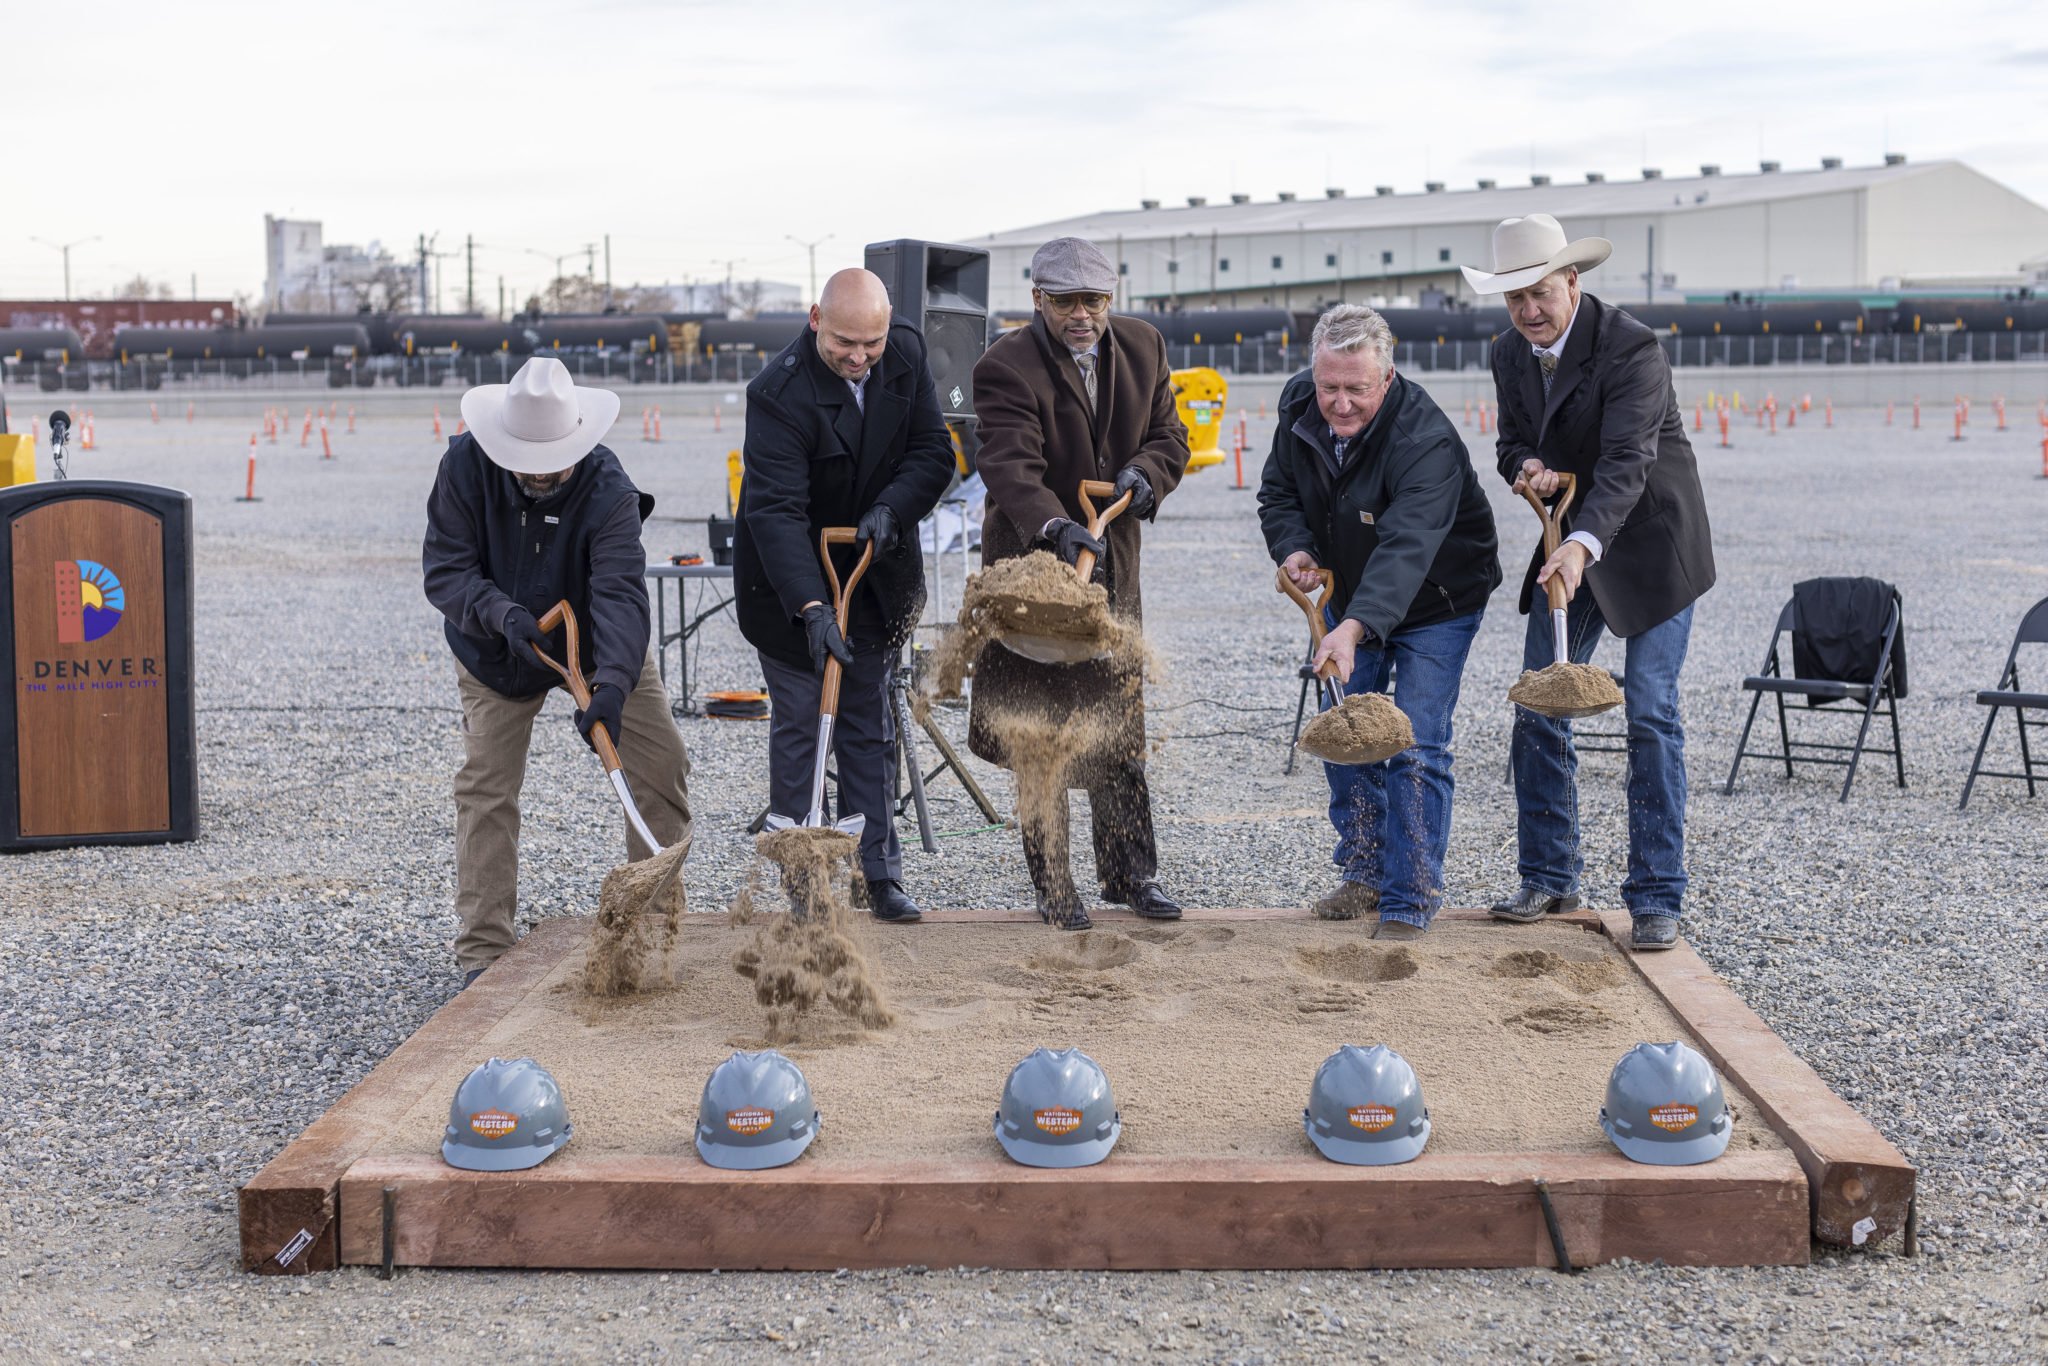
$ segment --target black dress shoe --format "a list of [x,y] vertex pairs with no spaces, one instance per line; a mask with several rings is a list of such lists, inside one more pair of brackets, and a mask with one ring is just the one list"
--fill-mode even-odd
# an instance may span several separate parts
[[1092,921],[1084,909],[1077,902],[1069,906],[1057,906],[1042,897],[1038,897],[1037,909],[1042,921],[1061,929],[1078,931],[1092,928]]
[[864,879],[868,902],[875,920],[886,923],[914,923],[921,920],[921,910],[903,891],[899,882],[892,879]]
[[465,989],[476,981],[483,973],[486,969],[480,968],[469,971],[465,974],[461,989]]
[[1182,908],[1163,891],[1156,879],[1147,878],[1118,894],[1105,891],[1105,899],[1127,905],[1142,918],[1161,920],[1177,920],[1182,918]]
[[1549,914],[1560,914],[1578,909],[1582,903],[1578,895],[1553,896],[1536,888],[1523,886],[1512,900],[1493,904],[1489,909],[1492,917],[1519,923],[1536,923]]
[[1639,951],[1665,950],[1676,946],[1678,939],[1678,918],[1662,914],[1632,915],[1632,947]]

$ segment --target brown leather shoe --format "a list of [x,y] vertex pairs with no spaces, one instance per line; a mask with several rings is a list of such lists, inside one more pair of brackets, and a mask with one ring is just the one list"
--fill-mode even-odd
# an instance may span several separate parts
[[1347,880],[1340,883],[1334,892],[1312,904],[1312,911],[1317,918],[1327,920],[1353,920],[1376,911],[1379,900],[1378,889]]
[[1378,940],[1401,941],[1418,940],[1425,937],[1426,932],[1424,928],[1405,921],[1383,918],[1378,923],[1371,937]]

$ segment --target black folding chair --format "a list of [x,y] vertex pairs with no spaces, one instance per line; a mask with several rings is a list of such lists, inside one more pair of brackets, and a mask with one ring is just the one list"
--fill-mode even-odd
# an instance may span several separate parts
[[[1876,668],[1868,679],[1856,681],[1787,676],[1782,665],[1779,638],[1789,633],[1795,637],[1795,652],[1812,648],[1801,636],[1823,624],[1801,627],[1797,596],[1783,607],[1776,622],[1761,674],[1744,678],[1742,688],[1755,694],[1723,794],[1732,794],[1742,760],[1747,757],[1782,759],[1787,779],[1794,775],[1794,762],[1848,767],[1839,801],[1846,801],[1864,752],[1894,756],[1898,787],[1907,786],[1895,703],[1905,691],[1899,652],[1903,602],[1896,590],[1880,583],[1889,599]],[[1808,709],[1861,714],[1861,721],[1854,745],[1791,740],[1786,696],[1805,697]],[[1775,696],[1781,740],[1780,752],[1748,751],[1747,744],[1759,708],[1766,693]],[[1894,744],[1889,750],[1869,744],[1868,735],[1872,720],[1881,713],[1889,718]]]
[[[2048,710],[2048,693],[2022,693],[2016,664],[2019,647],[2025,643],[2048,644],[2048,597],[2028,610],[2020,623],[2003,670],[1994,688],[1976,693],[1977,703],[1990,709],[1976,754],[1959,803],[1959,810],[1967,806],[1975,780],[1980,776],[2025,780],[2030,798],[2036,794],[2036,765],[2031,756],[2028,734],[2030,729],[2048,729],[2048,720],[2030,720],[2029,711]],[[2022,771],[2014,773],[1982,769],[1986,748],[2001,709],[2013,709],[2018,729]],[[2040,765],[2044,775],[2048,775],[2048,758]]]

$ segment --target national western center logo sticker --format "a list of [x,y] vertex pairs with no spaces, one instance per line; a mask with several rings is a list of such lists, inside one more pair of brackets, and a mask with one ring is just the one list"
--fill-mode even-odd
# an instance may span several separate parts
[[509,1135],[518,1125],[520,1117],[497,1109],[490,1109],[470,1115],[469,1120],[471,1130],[487,1140],[495,1140]]
[[1083,1116],[1076,1110],[1066,1107],[1054,1107],[1033,1111],[1035,1125],[1047,1133],[1057,1136],[1072,1132],[1080,1126]]
[[1371,1104],[1349,1108],[1347,1113],[1349,1121],[1352,1125],[1370,1133],[1376,1133],[1392,1125],[1396,1117],[1394,1109],[1382,1105]]
[[1696,1106],[1683,1104],[1666,1104],[1651,1109],[1648,1114],[1651,1123],[1662,1129],[1673,1132],[1682,1131],[1695,1123],[1700,1115]]
[[774,1123],[774,1111],[758,1107],[749,1106],[726,1112],[724,1119],[728,1128],[735,1132],[750,1136],[766,1131]]

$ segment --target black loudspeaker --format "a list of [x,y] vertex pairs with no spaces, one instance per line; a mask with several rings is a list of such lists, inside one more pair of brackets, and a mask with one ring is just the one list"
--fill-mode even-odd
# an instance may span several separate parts
[[972,371],[986,349],[989,254],[984,249],[906,239],[867,245],[864,264],[885,282],[895,316],[918,327],[925,338],[940,411],[950,421],[973,421]]

